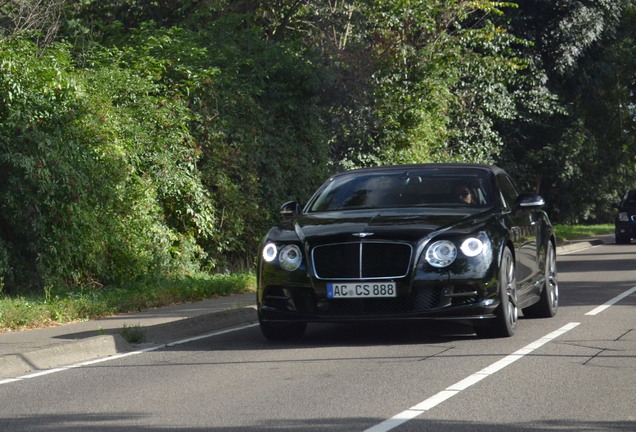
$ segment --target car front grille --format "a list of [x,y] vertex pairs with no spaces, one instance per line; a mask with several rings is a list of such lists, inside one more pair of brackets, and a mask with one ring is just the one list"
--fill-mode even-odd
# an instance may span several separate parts
[[315,274],[318,279],[358,280],[373,279],[387,279],[400,278],[406,276],[410,267],[412,251],[411,245],[404,243],[378,242],[353,242],[322,245],[315,247],[312,252],[312,257]]

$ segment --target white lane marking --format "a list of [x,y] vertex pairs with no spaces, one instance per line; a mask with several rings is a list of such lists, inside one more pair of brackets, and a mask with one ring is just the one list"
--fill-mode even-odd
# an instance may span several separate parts
[[597,307],[589,312],[584,315],[594,316],[602,312],[618,302],[624,298],[636,292],[636,286],[635,286],[621,294],[608,301],[602,305]]
[[485,378],[499,371],[549,342],[578,326],[580,323],[570,323],[511,354],[476,373],[450,386],[444,390],[412,407],[366,430],[365,432],[386,432],[413,419],[480,381]]
[[164,344],[130,352],[123,353],[88,361],[60,367],[36,372],[18,377],[0,380],[0,385],[6,384],[14,382],[38,377],[64,371],[114,360],[153,351],[182,344],[238,331],[259,325],[257,323],[247,325],[219,331]]

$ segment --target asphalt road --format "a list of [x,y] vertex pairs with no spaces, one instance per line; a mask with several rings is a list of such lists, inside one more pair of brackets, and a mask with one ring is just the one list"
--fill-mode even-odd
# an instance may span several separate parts
[[561,298],[559,313],[553,319],[521,320],[517,335],[511,338],[490,340],[476,338],[469,326],[428,324],[358,326],[310,325],[305,339],[295,343],[271,343],[263,339],[255,325],[179,342],[165,348],[130,354],[79,367],[0,385],[0,431],[95,431],[118,432],[173,431],[436,431],[636,431],[636,244],[632,245],[604,245],[558,257]]

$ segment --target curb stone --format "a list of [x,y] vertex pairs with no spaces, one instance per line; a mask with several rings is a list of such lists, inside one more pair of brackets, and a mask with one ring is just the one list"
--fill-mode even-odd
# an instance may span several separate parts
[[119,333],[120,329],[112,329],[106,334],[91,337],[78,341],[67,342],[19,354],[12,354],[0,356],[0,379],[10,378],[54,368],[61,367],[133,351],[141,347],[158,346],[193,336],[250,323],[257,322],[256,306],[248,306],[234,309],[210,313],[161,324],[146,326],[139,326],[144,336],[140,344],[130,344]]
[[31,372],[59,367],[91,360],[97,358],[111,356],[123,352],[132,351],[132,346],[125,341],[121,335],[97,336],[80,341],[67,343],[19,354],[14,354],[0,357],[0,378],[11,377]]
[[607,244],[602,240],[592,240],[594,241],[575,242],[561,245],[556,248],[557,255],[562,254],[583,250],[587,249],[593,246],[604,244]]

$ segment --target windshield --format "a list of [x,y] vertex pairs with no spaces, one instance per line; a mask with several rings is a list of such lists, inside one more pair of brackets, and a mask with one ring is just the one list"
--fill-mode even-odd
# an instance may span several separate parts
[[459,169],[445,168],[447,169],[426,169],[404,172],[394,170],[351,173],[333,178],[323,187],[310,205],[309,212],[318,212],[363,209],[375,209],[405,207],[474,207],[481,208],[490,207],[492,202],[492,193],[487,171],[463,168]]

